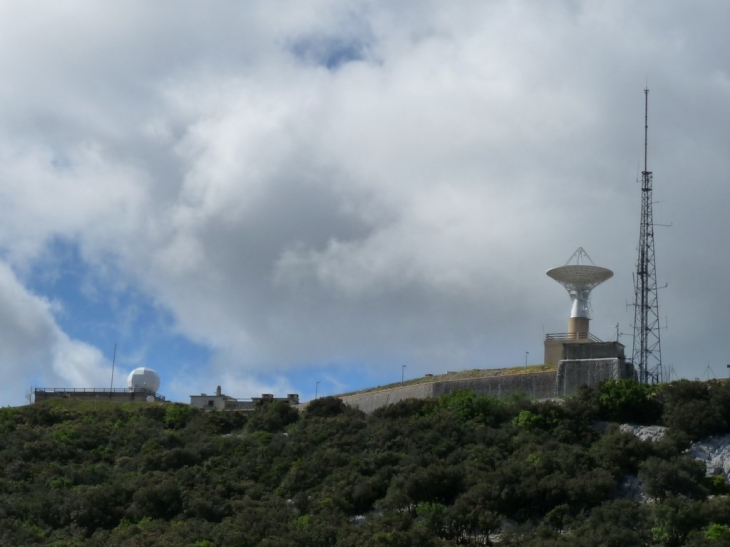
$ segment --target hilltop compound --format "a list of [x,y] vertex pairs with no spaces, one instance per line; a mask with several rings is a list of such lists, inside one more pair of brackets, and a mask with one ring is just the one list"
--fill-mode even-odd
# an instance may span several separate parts
[[[410,398],[420,398],[439,397],[445,394],[463,390],[471,390],[478,395],[501,396],[520,392],[533,399],[547,399],[575,394],[582,385],[594,385],[610,379],[634,378],[633,365],[617,358],[591,358],[587,359],[562,359],[557,367],[544,366],[530,367],[527,372],[518,372],[513,369],[495,369],[466,371],[422,378],[404,385],[393,384],[372,390],[336,396],[347,404],[368,413],[378,408]],[[566,345],[570,352],[571,345]],[[616,343],[599,343],[603,345]]]
[[128,388],[48,388],[36,387],[33,391],[33,402],[38,402],[50,399],[77,399],[90,401],[123,402],[165,402],[166,398],[158,393],[160,385],[160,377],[153,369],[141,367],[130,372],[127,381]]
[[221,386],[217,386],[215,395],[209,395],[204,393],[190,396],[190,406],[205,410],[225,410],[249,412],[253,411],[257,408],[275,402],[282,402],[293,406],[299,404],[299,394],[289,394],[284,398],[277,398],[272,394],[262,394],[261,397],[256,397],[249,399],[238,399],[222,393]]
[[376,389],[338,396],[348,405],[370,412],[380,407],[410,398],[439,397],[444,394],[462,390],[472,390],[478,395],[493,395],[498,396],[519,392],[535,399],[545,399],[575,394],[583,385],[595,385],[609,379],[636,378],[633,365],[625,359],[624,345],[618,342],[605,342],[589,333],[590,291],[614,275],[611,270],[593,265],[592,260],[580,246],[571,257],[566,265],[548,270],[547,275],[562,284],[568,292],[572,302],[567,332],[546,334],[544,341],[544,365],[527,369],[504,369],[478,370],[427,377],[403,384],[393,384]]
[[[593,289],[614,275],[610,270],[593,265],[591,259],[582,248],[578,248],[566,265],[548,270],[547,275],[561,283],[567,290],[572,302],[567,332],[546,334],[544,340],[544,365],[506,369],[488,369],[446,373],[438,376],[428,375],[422,378],[337,396],[347,404],[367,412],[410,398],[428,398],[462,390],[472,390],[478,395],[500,396],[520,392],[534,399],[547,399],[575,394],[583,385],[595,385],[609,379],[637,378],[633,365],[625,359],[624,346],[618,342],[605,342],[589,333],[589,297]],[[56,398],[72,398],[92,400],[155,402],[166,399],[157,393],[161,378],[150,368],[138,368],[129,375],[127,389],[71,388],[34,388],[34,401]],[[249,411],[274,402],[282,402],[302,409],[297,393],[276,399],[271,393],[245,400],[223,394],[219,385],[214,395],[190,395],[190,406],[206,410]]]

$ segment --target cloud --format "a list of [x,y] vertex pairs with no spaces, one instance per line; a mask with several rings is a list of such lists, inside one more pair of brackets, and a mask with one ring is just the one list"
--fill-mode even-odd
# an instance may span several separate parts
[[70,339],[59,327],[54,319],[52,303],[27,291],[6,264],[0,263],[0,363],[4,378],[0,392],[3,401],[22,405],[24,394],[30,385],[45,387],[99,387],[107,384],[110,367],[96,348],[77,340]]
[[650,79],[650,166],[655,172],[657,220],[675,224],[669,232],[657,231],[657,270],[670,287],[659,298],[672,326],[664,335],[665,358],[693,377],[691,363],[700,352],[711,360],[724,359],[725,301],[722,290],[727,252],[724,234],[730,80],[721,21],[729,8],[712,1],[702,13],[676,2],[633,4],[498,2],[468,6],[430,2],[284,2],[216,3],[203,9],[192,3],[130,3],[103,11],[79,0],[42,11],[6,6],[0,25],[0,66],[13,85],[0,90],[0,110],[7,121],[0,134],[0,249],[19,278],[44,262],[56,237],[75,242],[85,263],[136,288],[172,317],[173,331],[213,351],[206,372],[258,388],[290,388],[282,377],[315,364],[341,365],[343,376],[358,374],[354,365],[389,371],[395,363],[408,363],[410,372],[520,363],[526,350],[539,361],[543,331],[563,331],[569,308],[568,298],[543,272],[565,261],[581,245],[600,264],[616,270],[616,277],[595,292],[593,332],[608,339],[616,322],[630,333],[633,264],[638,233],[639,193],[635,180],[643,143],[643,85]]
[[0,229],[0,245],[7,250],[10,261],[21,267],[39,256],[57,235],[81,240],[94,252],[114,253],[116,245],[122,245],[144,226],[145,189],[133,167],[120,164],[109,159],[101,144],[95,143],[92,139],[68,145],[65,150],[54,150],[43,143],[20,144],[6,135],[0,151],[0,204],[5,212]]

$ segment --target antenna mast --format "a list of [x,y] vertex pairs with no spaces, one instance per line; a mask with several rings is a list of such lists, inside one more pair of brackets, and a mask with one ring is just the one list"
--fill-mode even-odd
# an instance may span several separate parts
[[113,360],[111,378],[110,387],[110,391],[113,391],[113,381],[114,375],[115,361],[117,345],[115,341],[114,349]]
[[644,169],[642,173],[642,203],[637,263],[636,267],[635,286],[633,357],[633,364],[638,367],[639,381],[643,384],[664,382],[662,369],[658,296],[655,261],[653,209],[653,174],[648,169],[648,88],[645,88],[645,124]]

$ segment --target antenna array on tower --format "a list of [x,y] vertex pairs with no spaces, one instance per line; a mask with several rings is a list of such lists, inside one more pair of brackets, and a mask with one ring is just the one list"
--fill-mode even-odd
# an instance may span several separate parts
[[634,366],[638,368],[639,381],[646,384],[664,382],[662,367],[658,294],[655,259],[653,209],[653,174],[647,168],[648,148],[648,96],[649,90],[645,88],[645,127],[644,168],[641,181],[642,202],[637,264],[636,264],[635,287],[633,357]]

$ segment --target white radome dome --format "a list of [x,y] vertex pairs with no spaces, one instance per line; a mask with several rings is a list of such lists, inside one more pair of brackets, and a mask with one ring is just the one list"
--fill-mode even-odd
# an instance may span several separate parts
[[156,394],[160,386],[160,376],[152,369],[144,367],[141,367],[134,370],[129,374],[127,382],[128,386],[128,389],[132,390],[136,388],[139,389],[145,389]]

